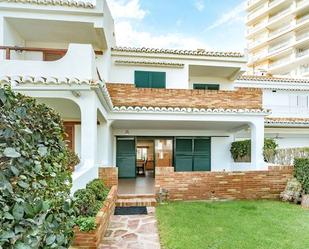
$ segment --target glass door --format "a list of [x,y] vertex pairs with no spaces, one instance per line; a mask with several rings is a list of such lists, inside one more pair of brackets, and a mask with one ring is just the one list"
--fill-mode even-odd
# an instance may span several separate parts
[[173,165],[173,139],[155,139],[155,167],[172,167]]

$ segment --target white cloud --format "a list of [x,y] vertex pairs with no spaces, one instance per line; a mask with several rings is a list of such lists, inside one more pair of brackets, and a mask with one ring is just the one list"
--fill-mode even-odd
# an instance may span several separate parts
[[226,24],[230,25],[238,21],[242,21],[243,23],[245,16],[245,1],[238,5],[230,11],[220,16],[215,22],[205,29],[205,31],[208,31],[214,29],[218,27]]
[[199,11],[203,11],[205,7],[204,1],[202,0],[196,0],[194,3],[195,8]]
[[[141,23],[146,15],[150,13],[149,11],[141,8],[140,0],[107,0],[112,14],[115,20],[115,30],[116,36],[117,46],[138,47],[170,48],[177,49],[185,49],[208,48],[200,39],[193,37],[189,37],[188,35],[179,33],[168,33],[160,35],[154,34],[148,31],[140,31],[135,28],[137,26]],[[181,25],[182,20],[178,20],[175,25]]]
[[179,33],[169,33],[162,35],[155,35],[149,32],[145,31],[138,31],[134,29],[131,23],[127,21],[123,21],[116,24],[116,30],[117,46],[144,47],[164,48],[183,49],[190,49],[203,48],[207,49],[208,48],[203,42],[198,39],[193,37],[189,37]]
[[143,19],[148,12],[145,10],[141,9],[140,3],[139,0],[108,0],[109,9],[110,8],[114,18],[124,18],[139,19]]

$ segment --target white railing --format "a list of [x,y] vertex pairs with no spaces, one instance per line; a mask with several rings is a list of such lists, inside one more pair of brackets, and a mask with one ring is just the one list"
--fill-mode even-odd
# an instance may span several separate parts
[[253,19],[261,14],[268,9],[268,5],[267,3],[262,5],[261,5],[256,9],[255,9],[248,14],[247,20],[249,20]]
[[309,71],[309,65],[304,65],[306,66],[302,65],[299,67],[299,71],[301,74],[308,73]]
[[271,63],[270,62],[269,68],[272,68],[283,64],[289,61],[290,59],[290,55],[289,57],[285,57],[282,59],[275,61]]
[[271,53],[278,50],[282,49],[284,47],[288,46],[291,42],[291,40],[289,40],[285,42],[277,45],[268,49],[269,53]]
[[288,8],[274,15],[269,18],[269,22],[270,22],[278,18],[279,17],[283,16],[284,15],[290,11],[291,11],[291,7]]
[[309,14],[306,15],[301,17],[302,18],[297,19],[297,24],[304,22],[309,19]]
[[274,0],[269,2],[269,7],[271,7],[282,1],[283,0]]
[[292,26],[290,23],[289,25],[282,27],[273,31],[269,33],[269,38],[273,37],[280,33],[285,31],[292,27]]
[[307,32],[296,36],[296,40],[298,41],[303,39],[309,37],[309,32]]
[[309,48],[301,51],[299,51],[296,53],[296,57],[301,57],[305,56],[309,54]]
[[264,21],[257,24],[257,25],[250,29],[248,29],[248,34],[254,33],[256,31],[262,27],[266,25],[267,21]]

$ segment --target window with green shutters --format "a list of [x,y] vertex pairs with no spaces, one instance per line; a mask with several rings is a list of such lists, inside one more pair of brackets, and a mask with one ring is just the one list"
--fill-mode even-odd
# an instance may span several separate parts
[[166,86],[166,73],[164,72],[160,72],[142,71],[135,71],[135,86],[139,88],[165,88]]
[[179,172],[186,171],[211,171],[211,147],[210,138],[198,138],[187,137],[183,138],[177,137],[175,140],[175,170]]
[[219,84],[193,84],[193,89],[204,90],[219,90]]

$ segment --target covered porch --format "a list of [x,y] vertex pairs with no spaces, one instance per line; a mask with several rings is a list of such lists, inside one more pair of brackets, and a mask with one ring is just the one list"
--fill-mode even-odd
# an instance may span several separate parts
[[[119,185],[119,194],[153,194],[158,191],[155,190],[156,172],[168,167],[172,168],[176,172],[196,173],[201,172],[216,172],[249,171],[263,170],[266,166],[263,159],[263,153],[264,115],[251,114],[250,117],[242,114],[238,115],[234,114],[197,115],[177,114],[172,115],[164,114],[151,114],[152,120],[147,120],[140,114],[125,115],[129,120],[118,119],[113,121],[111,125],[114,137],[113,164],[118,167]],[[230,151],[231,142],[235,141],[235,136],[239,131],[246,129],[251,133],[252,144],[251,148],[252,158],[250,163],[237,163],[233,161]],[[142,120],[136,120],[138,116]]]

